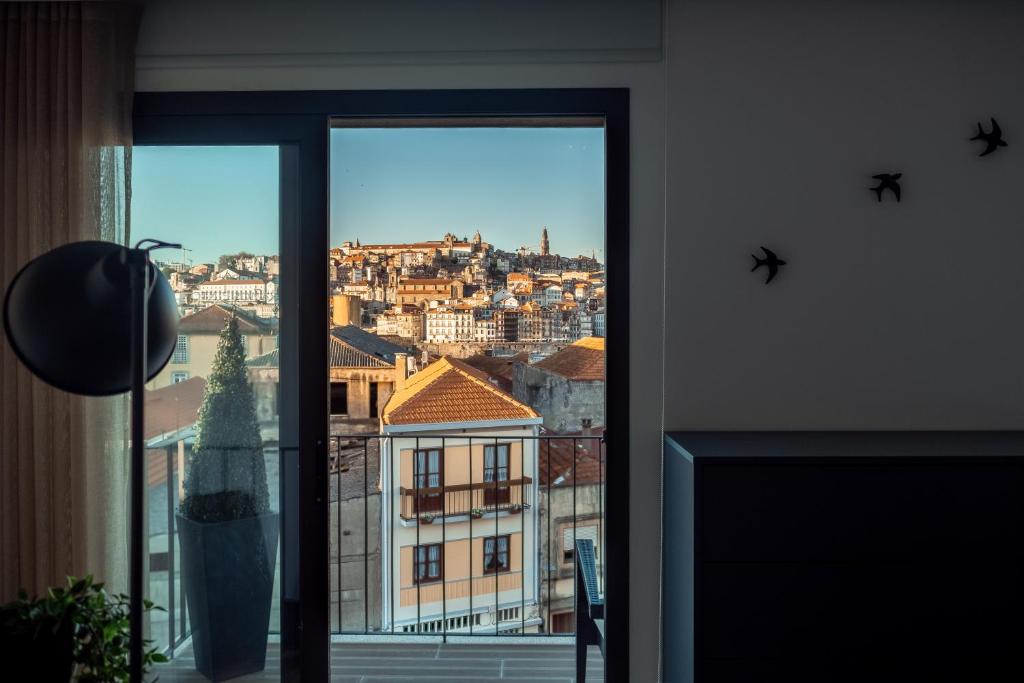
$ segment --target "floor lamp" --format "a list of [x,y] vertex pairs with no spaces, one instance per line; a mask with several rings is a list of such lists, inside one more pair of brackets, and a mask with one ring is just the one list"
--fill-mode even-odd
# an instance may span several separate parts
[[[7,337],[16,355],[36,376],[58,389],[87,396],[108,396],[131,391],[130,650],[131,683],[141,683],[143,656],[142,620],[143,614],[143,525],[145,482],[144,383],[161,372],[173,353],[177,339],[177,305],[167,278],[150,261],[151,250],[181,246],[153,240],[143,240],[133,248],[102,241],[75,242],[53,249],[25,265],[12,280],[4,299],[3,320]],[[84,328],[89,334],[77,334]]]

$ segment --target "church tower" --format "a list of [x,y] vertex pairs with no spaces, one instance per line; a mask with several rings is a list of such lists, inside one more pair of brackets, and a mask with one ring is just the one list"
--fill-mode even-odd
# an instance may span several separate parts
[[544,256],[549,255],[549,242],[548,233],[545,225],[542,231],[540,246],[540,254]]

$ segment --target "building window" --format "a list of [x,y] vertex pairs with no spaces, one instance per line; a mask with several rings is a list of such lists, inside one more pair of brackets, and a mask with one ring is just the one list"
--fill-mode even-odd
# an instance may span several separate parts
[[485,445],[484,454],[485,459],[484,468],[484,482],[505,481],[509,479],[509,444]]
[[185,335],[178,335],[172,359],[172,363],[188,363],[188,337]]
[[240,335],[242,348],[244,353],[247,357],[249,355],[248,350],[248,341],[246,335]]
[[441,544],[431,544],[427,545],[414,546],[414,582],[421,583],[440,581],[442,577],[443,549]]
[[498,444],[485,446],[484,453],[484,482],[496,484],[492,487],[484,488],[484,506],[497,506],[511,503],[511,490],[509,486],[501,486],[497,484],[509,481],[509,444]]
[[505,572],[510,570],[509,548],[510,546],[510,536],[504,535],[505,536],[490,537],[484,538],[484,552],[483,563],[484,573],[490,573]]
[[343,382],[330,382],[330,415],[345,415],[348,413],[347,396],[347,383]]
[[562,534],[563,540],[562,547],[564,564],[573,564],[575,560],[575,538],[591,540],[594,544],[595,552],[596,556],[599,548],[598,525],[577,526],[574,530],[574,526],[570,525],[563,527]]
[[414,469],[414,487],[419,490],[416,513],[441,512],[443,505],[443,497],[440,491],[426,491],[422,489],[441,488],[442,476],[441,449],[426,449],[415,452]]
[[171,383],[174,384],[182,382],[189,379],[189,373],[183,371],[171,372]]

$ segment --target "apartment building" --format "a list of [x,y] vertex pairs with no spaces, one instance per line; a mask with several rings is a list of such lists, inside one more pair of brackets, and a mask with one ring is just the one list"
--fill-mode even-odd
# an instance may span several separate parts
[[508,633],[536,631],[542,622],[538,606],[538,525],[535,502],[537,473],[537,439],[541,415],[492,384],[485,373],[447,356],[423,369],[392,395],[379,421],[382,438],[380,470],[382,549],[383,628],[399,632]]

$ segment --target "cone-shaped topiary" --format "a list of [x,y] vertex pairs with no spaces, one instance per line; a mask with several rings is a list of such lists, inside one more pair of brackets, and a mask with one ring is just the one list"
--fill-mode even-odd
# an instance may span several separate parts
[[247,378],[244,349],[236,318],[232,316],[221,333],[206,391],[198,416],[195,442],[187,463],[181,512],[184,517],[199,522],[221,522],[264,514],[268,509],[269,496],[262,443],[256,417],[253,392]]

